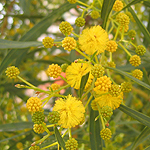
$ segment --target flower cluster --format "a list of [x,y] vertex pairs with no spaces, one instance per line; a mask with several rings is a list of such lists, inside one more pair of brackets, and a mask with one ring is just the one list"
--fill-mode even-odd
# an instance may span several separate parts
[[[98,134],[105,142],[115,138],[111,135],[115,132],[112,125],[109,126],[109,121],[113,120],[114,116],[111,118],[112,115],[116,115],[117,111],[116,110],[117,108],[121,109],[128,93],[132,90],[132,83],[135,81],[143,85],[144,85],[141,80],[146,73],[141,71],[139,65],[143,62],[143,56],[146,52],[146,48],[142,45],[136,46],[137,42],[134,41],[137,34],[135,30],[131,30],[127,33],[126,33],[129,29],[129,25],[131,18],[131,14],[122,8],[124,4],[121,0],[116,0],[109,15],[102,21],[103,16],[101,8],[103,6],[100,1],[95,1],[91,4],[86,4],[79,0],[68,0],[67,6],[72,4],[76,5],[75,3],[82,4],[83,8],[78,5],[76,9],[81,8],[82,13],[77,16],[73,25],[66,21],[60,22],[59,27],[60,32],[58,33],[61,38],[55,40],[50,37],[45,37],[41,43],[45,46],[44,50],[53,54],[53,49],[46,49],[53,47],[56,51],[56,56],[52,58],[48,55],[44,56],[48,61],[50,58],[50,63],[46,71],[46,75],[48,80],[48,86],[44,89],[39,86],[37,87],[19,76],[20,72],[18,68],[14,66],[8,67],[5,72],[7,77],[11,79],[18,78],[27,85],[16,84],[16,88],[25,88],[34,90],[35,96],[29,98],[26,103],[26,108],[31,113],[33,125],[33,129],[35,133],[41,134],[45,135],[42,138],[31,144],[30,150],[37,150],[41,148],[36,145],[41,144],[54,133],[58,141],[42,149],[56,145],[61,143],[61,149],[72,150],[78,149],[78,141],[72,135],[72,128],[75,130],[84,126],[86,127],[89,121],[93,128],[94,127],[100,126]],[[90,26],[90,20],[92,17],[92,22],[99,24]],[[58,55],[57,54],[58,49],[64,53]],[[146,97],[144,92],[139,92],[144,98]],[[10,105],[12,104],[8,103],[7,110],[11,110]],[[69,139],[65,138],[63,137],[69,134]],[[55,60],[56,57],[60,59],[60,61]],[[128,56],[123,57],[125,52]],[[135,86],[133,90],[138,91]],[[58,23],[62,19],[58,19]],[[124,59],[121,63],[120,59]],[[126,68],[126,72],[122,71]],[[86,149],[86,145],[82,146]],[[122,70],[118,69],[122,67]]]

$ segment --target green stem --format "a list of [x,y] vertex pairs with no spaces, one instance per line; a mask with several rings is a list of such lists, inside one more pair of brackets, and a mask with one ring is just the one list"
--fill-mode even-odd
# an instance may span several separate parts
[[61,90],[66,88],[71,86],[68,84],[66,85],[61,87],[57,90],[54,91],[54,93],[61,91]]
[[41,143],[47,139],[51,134],[49,134],[45,135],[42,139],[39,140],[34,142],[33,145],[37,145],[37,144]]
[[90,6],[78,0],[77,3],[78,3],[84,6],[89,7],[90,7]]
[[114,80],[112,79],[110,74],[109,69],[106,69],[108,77],[110,78],[114,85],[115,84],[116,84]]
[[96,55],[94,56],[95,58],[96,63],[99,63],[97,56]]
[[67,80],[61,75],[60,76],[67,84]]
[[114,39],[115,42],[116,40],[119,32],[120,26],[121,25],[119,25],[116,32]]
[[34,86],[35,85],[33,85],[19,76],[16,77],[31,87],[26,87],[24,88],[32,89],[36,91],[39,91],[43,93],[51,94],[51,92],[50,91],[46,91]]
[[73,138],[72,137],[71,128],[68,128],[69,134],[69,139]]
[[130,41],[129,43],[135,47],[136,49],[137,46],[133,43]]
[[19,79],[28,85],[33,88],[37,88],[35,86],[30,83],[19,76],[17,76],[18,78]]
[[112,60],[112,52],[110,52],[110,63]]
[[52,127],[57,124],[50,124],[52,125],[47,125],[47,129],[48,128]]
[[124,25],[123,28],[121,36],[121,42],[124,38]]
[[105,129],[105,124],[102,116],[101,113],[99,105],[97,104],[98,109],[101,121],[102,125],[102,128]]
[[95,78],[94,78],[92,82],[92,85],[91,86],[87,91],[81,98],[82,101],[88,93],[94,88]]
[[85,106],[85,110],[93,97],[93,95],[91,95],[88,100]]
[[43,150],[56,145],[59,143],[57,142],[54,143],[49,145],[45,147],[41,148],[41,150]]
[[77,48],[74,49],[88,60],[91,61],[91,59],[86,55]]
[[132,56],[128,50],[120,43],[118,43],[123,49],[130,57]]
[[79,35],[74,32],[71,32],[73,35],[79,38]]
[[50,135],[50,132],[47,127],[44,123],[43,121],[42,124],[42,125],[46,132]]

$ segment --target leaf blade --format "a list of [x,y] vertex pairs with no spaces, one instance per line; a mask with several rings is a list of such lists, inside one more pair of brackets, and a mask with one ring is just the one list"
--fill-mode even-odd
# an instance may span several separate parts
[[121,104],[119,108],[117,109],[119,109],[128,115],[137,120],[143,124],[149,127],[150,127],[150,117],[146,116],[146,115],[132,109],[126,106]]

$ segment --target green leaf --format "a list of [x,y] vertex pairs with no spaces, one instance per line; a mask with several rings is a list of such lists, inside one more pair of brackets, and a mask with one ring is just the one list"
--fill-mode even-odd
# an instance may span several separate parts
[[150,150],[150,145],[145,149],[143,150]]
[[141,2],[141,0],[134,0],[132,1],[125,6],[122,10],[123,10],[134,4]]
[[102,27],[105,29],[106,28],[106,24],[110,13],[112,9],[113,5],[115,1],[116,0],[104,0],[103,2],[101,14],[101,19],[102,17],[103,21]]
[[16,131],[25,129],[30,128],[32,129],[33,125],[33,123],[31,122],[18,122],[20,123],[16,123],[4,124],[0,125],[0,132],[9,131]]
[[23,48],[21,49],[25,48],[32,47],[42,46],[43,45],[42,42],[32,41],[23,42],[19,41],[12,41],[1,39],[0,40],[0,46],[1,44],[0,49],[9,49],[13,48],[11,49],[15,48],[18,49]]
[[[70,9],[76,6],[78,4],[71,4],[67,2],[67,3],[64,4],[57,9],[53,11],[45,17],[38,23],[25,34],[20,40],[21,41],[33,41],[37,39],[41,34],[45,32],[50,25],[51,25],[64,13]],[[9,52],[3,60],[0,66],[0,72],[2,72],[11,62],[12,64],[12,61],[16,59],[20,59],[21,61],[20,57],[20,55],[21,57],[23,53],[25,57],[28,51],[27,50],[23,50],[21,51],[17,49],[14,49],[10,51]]]
[[20,6],[24,12],[25,15],[30,15],[30,9],[29,9],[31,2],[31,0],[20,0],[19,3]]
[[128,115],[137,120],[143,124],[149,127],[150,127],[150,117],[145,115],[146,114],[143,114],[126,106],[121,104],[119,108],[117,109],[119,109]]
[[88,73],[82,77],[80,85],[79,94],[80,99],[82,95],[86,84],[89,76],[89,73]]
[[150,7],[150,1],[143,1],[143,3],[146,7]]
[[149,42],[150,40],[150,34],[146,28],[143,24],[139,19],[134,11],[130,6],[129,8],[128,8],[134,18],[136,22],[138,27],[139,27],[139,29],[144,35],[146,41]]
[[150,85],[147,84],[143,82],[136,78],[135,78],[127,73],[118,69],[110,67],[107,67],[107,68],[115,71],[129,78],[138,84],[148,89],[149,91],[150,89]]
[[150,135],[150,128],[149,127],[145,127],[143,130],[134,142],[131,150],[133,150],[141,143],[145,140],[146,140],[147,136]]
[[0,140],[0,143],[3,142],[17,138],[21,136],[26,135],[32,132],[32,130],[29,131],[20,133],[20,134],[15,135],[8,138],[6,138],[2,140]]
[[90,109],[90,113],[89,132],[90,136],[91,150],[102,150],[103,145],[102,140],[100,136],[101,127],[100,124],[99,119],[95,121],[95,118],[99,115],[98,111],[94,111],[91,107]]
[[59,132],[59,131],[56,126],[55,126],[54,130],[56,138],[60,146],[65,150],[66,150],[65,145],[65,143]]

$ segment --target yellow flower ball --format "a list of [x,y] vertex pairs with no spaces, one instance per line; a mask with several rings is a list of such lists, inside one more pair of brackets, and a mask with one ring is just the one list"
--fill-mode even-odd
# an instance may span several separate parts
[[111,86],[112,80],[111,82],[110,78],[105,75],[106,76],[103,76],[99,78],[98,77],[95,83],[95,86],[94,90],[97,94],[102,91],[104,92],[108,92],[108,91]]
[[70,84],[72,88],[73,86],[75,89],[79,89],[80,88],[80,84],[81,82],[82,76],[86,75],[89,71],[90,73],[91,67],[88,63],[72,63],[71,65],[67,67],[66,72],[66,78],[68,82],[69,86]]
[[76,40],[72,37],[65,37],[63,41],[62,42],[62,47],[64,47],[64,49],[70,51],[74,49],[75,49],[76,45]]
[[41,111],[42,107],[42,103],[41,99],[40,99],[37,97],[32,97],[28,99],[26,105],[26,106],[29,111],[29,112],[33,112],[33,113],[37,111]]
[[60,98],[56,101],[54,106],[53,111],[58,111],[60,115],[60,120],[58,122],[59,126],[60,125],[64,128],[70,128],[74,127],[79,124],[80,124],[80,123],[83,119],[84,117],[85,109],[81,101],[76,98],[77,97],[71,97],[73,96],[69,95],[64,99]]
[[117,11],[121,11],[123,7],[123,3],[119,0],[116,0],[113,6],[113,10],[119,12]]
[[86,54],[91,55],[93,55],[97,50],[97,54],[103,53],[106,48],[107,44],[107,43],[109,39],[108,40],[108,35],[106,31],[100,26],[98,25],[99,26],[94,26],[90,28],[84,29],[82,33],[79,38],[79,42],[81,50],[85,52]]
[[110,52],[115,52],[118,46],[118,44],[113,40],[109,40],[111,41],[108,41],[107,45],[106,50]]
[[139,56],[135,55],[134,55],[130,57],[129,61],[131,65],[136,67],[140,65],[141,63],[141,58]]
[[48,75],[51,77],[56,78],[60,75],[62,70],[60,66],[57,64],[51,64],[53,65],[49,65],[49,67],[47,71]]

